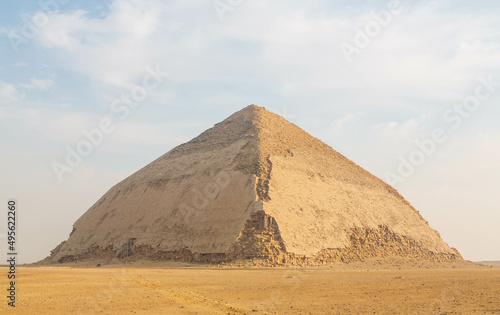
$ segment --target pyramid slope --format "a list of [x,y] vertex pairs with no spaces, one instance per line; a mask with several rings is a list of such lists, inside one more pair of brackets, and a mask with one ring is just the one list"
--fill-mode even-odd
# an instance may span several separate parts
[[461,258],[457,251],[450,248],[410,204],[393,189],[325,144],[283,118],[255,105],[251,105],[237,112],[192,140],[175,148],[113,187],[76,222],[68,240],[53,250],[47,261],[53,263],[101,257],[127,259],[179,259],[193,261],[217,261],[244,258],[261,257],[276,263],[330,263],[363,259],[369,257],[396,255],[431,260],[456,260]]
[[172,251],[181,252],[186,248],[195,253],[224,253],[238,236],[242,226],[255,209],[255,177],[234,169],[233,164],[242,147],[251,146],[256,147],[256,140],[252,138],[253,125],[244,112],[231,124],[223,122],[206,131],[192,140],[175,148],[119,183],[112,188],[80,218],[75,222],[73,231],[67,241],[54,251],[50,258],[52,262],[73,260],[111,254],[118,256],[128,255],[130,245],[140,248],[154,248],[154,251]]
[[351,245],[351,232],[355,229],[375,232],[388,226],[395,235],[409,239],[429,251],[454,255],[455,251],[450,248],[411,205],[391,187],[376,177],[372,175],[325,144],[283,118],[267,111],[259,111],[258,123],[261,157],[266,157],[268,170],[269,188],[266,193],[268,200],[264,204],[264,211],[279,223],[280,233],[286,246],[287,251],[308,256],[313,255],[326,248],[345,248]]

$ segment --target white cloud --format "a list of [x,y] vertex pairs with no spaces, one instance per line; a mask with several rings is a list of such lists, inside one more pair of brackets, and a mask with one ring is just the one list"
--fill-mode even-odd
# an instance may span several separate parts
[[182,136],[174,136],[170,135],[176,132],[171,125],[167,126],[163,124],[139,123],[124,121],[124,122],[117,122],[115,131],[109,136],[109,140],[115,142],[122,142],[130,145],[157,146],[170,147],[178,145],[188,140],[190,140]]
[[63,144],[72,144],[84,137],[81,132],[84,129],[90,129],[97,125],[99,121],[98,117],[90,114],[76,113],[66,113],[44,108],[35,108],[18,106],[20,107],[11,108],[6,114],[8,117],[15,118],[16,124],[25,130],[34,131],[38,135],[43,135],[45,141]]
[[0,109],[0,120],[5,119],[12,117],[12,115],[4,109],[1,106]]
[[2,81],[0,81],[0,105],[2,105],[10,103],[17,101],[19,96],[16,87],[12,84],[7,83]]
[[356,117],[357,113],[347,113],[347,114],[338,119],[334,121],[333,126],[334,129],[342,129],[344,125],[350,122]]
[[378,124],[373,127],[373,131],[383,137],[389,139],[408,139],[416,136],[419,127],[419,123],[417,119],[412,118],[402,122],[398,122],[394,121],[383,123]]
[[29,79],[30,83],[28,84],[20,84],[20,86],[30,89],[36,89],[42,91],[44,91],[55,86],[55,82],[51,79],[45,79],[31,78]]
[[[356,95],[356,102],[365,106],[372,104],[401,108],[414,107],[401,100],[410,97],[442,103],[461,96],[462,91],[486,71],[493,71],[492,65],[500,59],[499,47],[491,45],[492,29],[496,22],[492,18],[445,10],[443,5],[432,3],[409,5],[404,13],[394,17],[392,21],[350,65],[346,63],[338,45],[343,41],[352,41],[358,27],[371,18],[371,10],[362,10],[351,16],[336,14],[323,14],[299,3],[255,1],[245,3],[227,14],[224,22],[220,22],[215,13],[207,14],[206,10],[213,10],[212,6],[201,1],[172,5],[159,1],[118,0],[111,3],[107,16],[96,18],[83,11],[73,11],[52,16],[50,25],[41,30],[38,42],[57,51],[69,68],[88,75],[91,79],[118,86],[129,87],[144,74],[144,66],[161,64],[177,82],[199,82],[210,85],[237,80],[246,81],[247,77],[265,82],[278,93],[287,98],[314,92],[317,97],[327,98],[329,89],[358,90],[363,89],[364,93]],[[322,1],[315,1],[317,7],[332,5]],[[251,49],[240,49],[242,44]],[[259,23],[254,22],[258,15]]]
[[50,24],[41,30],[38,39],[41,44],[46,47],[56,49],[69,68],[88,75],[91,79],[118,86],[129,86],[131,82],[139,76],[144,74],[146,66],[154,64],[151,60],[156,53],[152,50],[154,46],[154,40],[161,40],[161,37],[151,38],[152,34],[162,27],[162,15],[165,11],[164,6],[160,1],[114,1],[110,6],[110,12],[105,18],[91,17],[86,12],[81,10],[58,14],[51,17]]
[[[348,65],[339,51],[339,43],[354,38],[360,20],[370,19],[369,12],[350,18],[334,16],[317,16],[308,12],[284,8],[267,7],[261,14],[257,11],[258,5],[251,3],[244,8],[250,12],[234,21],[231,35],[239,39],[261,42],[264,56],[262,69],[267,69],[268,76],[288,84],[299,83],[303,93],[310,93],[310,89],[355,89],[361,92],[358,99],[365,104],[378,104],[404,106],[399,99],[411,97],[442,102],[458,97],[465,88],[486,72],[494,71],[493,64],[497,64],[500,59],[500,50],[490,44],[493,38],[489,28],[498,23],[492,17],[472,16],[456,11],[448,12],[434,4],[416,5],[394,18],[390,25],[374,38],[368,47],[358,55],[354,56],[352,64]],[[259,15],[259,23],[250,28],[245,27],[255,15]]]

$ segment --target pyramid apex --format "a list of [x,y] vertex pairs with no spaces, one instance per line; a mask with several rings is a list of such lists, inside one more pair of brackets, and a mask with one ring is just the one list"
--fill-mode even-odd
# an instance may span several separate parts
[[251,104],[245,107],[245,108],[260,109],[265,109],[265,107],[259,106],[255,104]]
[[234,113],[228,117],[223,121],[220,123],[226,123],[232,121],[237,121],[241,120],[246,121],[255,121],[259,115],[260,115],[265,112],[268,112],[266,108],[253,104],[251,104]]
[[265,107],[259,106],[255,104],[250,104],[239,111],[239,112],[250,111],[256,113],[264,111],[268,111],[267,110]]

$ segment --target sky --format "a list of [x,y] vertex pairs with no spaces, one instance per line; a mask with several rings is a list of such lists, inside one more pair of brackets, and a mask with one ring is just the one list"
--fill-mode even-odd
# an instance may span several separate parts
[[[18,262],[29,263],[45,258],[55,246],[67,239],[74,222],[112,186],[176,146],[187,141],[249,104],[257,104],[283,116],[397,189],[422,215],[450,246],[456,247],[467,260],[500,260],[500,22],[497,15],[500,3],[492,1],[332,1],[194,0],[190,1],[124,0],[104,1],[32,0],[0,3],[0,199],[4,203],[1,222],[7,222],[7,200],[17,199]],[[0,259],[7,256],[7,224],[0,225]]]

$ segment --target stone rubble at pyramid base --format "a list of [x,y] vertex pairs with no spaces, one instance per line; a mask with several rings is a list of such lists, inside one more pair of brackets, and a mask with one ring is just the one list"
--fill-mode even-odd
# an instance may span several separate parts
[[139,245],[123,246],[116,248],[110,245],[106,248],[95,246],[77,255],[68,255],[59,259],[58,263],[67,263],[99,259],[106,261],[119,261],[125,263],[141,260],[158,261],[177,261],[191,263],[215,264],[249,260],[258,261],[261,266],[285,266],[289,265],[304,266],[316,266],[349,263],[371,259],[381,259],[400,258],[428,262],[449,262],[464,261],[461,256],[454,248],[455,254],[443,253],[435,253],[425,249],[406,237],[395,234],[386,226],[381,226],[377,229],[370,229],[354,228],[349,233],[351,246],[347,248],[324,249],[310,257],[286,252],[275,222],[271,222],[267,227],[255,226],[255,224],[261,224],[261,220],[249,220],[238,241],[230,249],[229,253],[193,253],[188,249],[183,249],[171,251],[166,251],[153,248],[148,245]]

